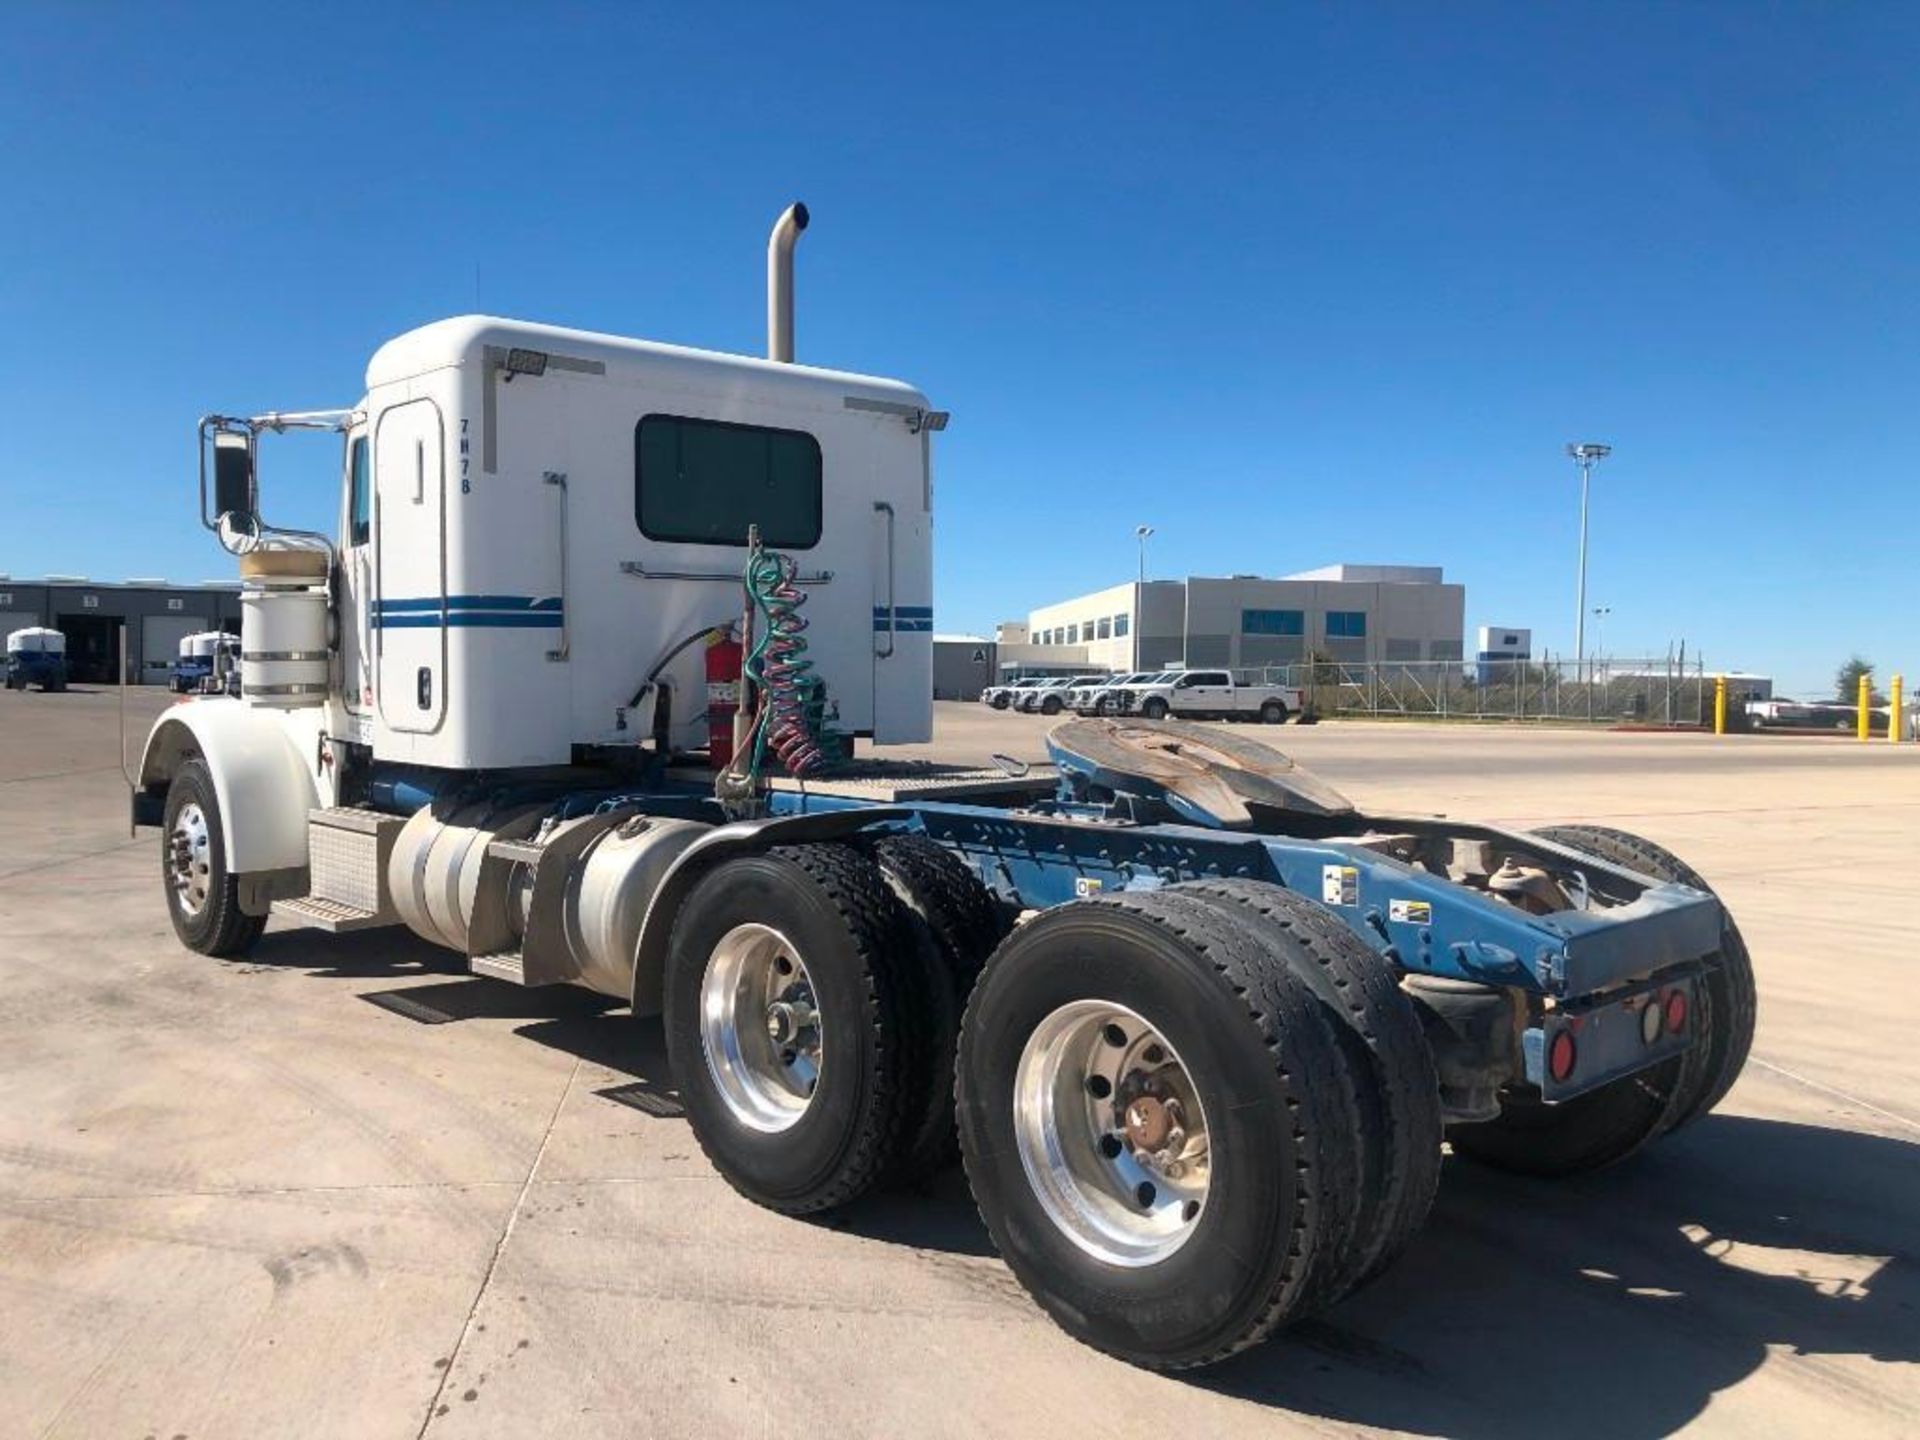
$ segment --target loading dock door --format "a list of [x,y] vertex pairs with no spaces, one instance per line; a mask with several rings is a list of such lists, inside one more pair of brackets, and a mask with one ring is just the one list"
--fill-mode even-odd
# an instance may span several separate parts
[[148,615],[141,623],[141,647],[139,668],[133,679],[141,684],[167,684],[171,677],[173,663],[178,657],[178,644],[185,636],[212,628],[205,616]]
[[118,628],[122,622],[121,617],[83,612],[56,615],[55,625],[67,638],[67,662],[69,678],[78,683],[118,684]]

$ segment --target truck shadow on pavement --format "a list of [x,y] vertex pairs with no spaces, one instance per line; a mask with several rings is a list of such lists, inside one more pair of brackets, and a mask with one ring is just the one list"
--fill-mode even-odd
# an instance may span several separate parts
[[[1614,1171],[1558,1183],[1522,1180],[1449,1159],[1433,1219],[1406,1256],[1379,1281],[1327,1315],[1192,1380],[1222,1394],[1347,1422],[1461,1437],[1666,1435],[1700,1415],[1715,1395],[1758,1369],[1774,1346],[1807,1357],[1862,1357],[1893,1366],[1920,1361],[1920,1145],[1858,1133],[1749,1117],[1711,1116]],[[1914,1412],[1869,1384],[1857,1367],[1822,1366],[1805,1395],[1846,1428],[1830,1404],[1844,1395],[1849,1413],[1882,1419],[1891,1430],[1916,1423]]]
[[385,927],[333,935],[302,928],[267,931],[243,958],[223,962],[242,973],[253,968],[303,970],[318,978],[372,979],[413,977],[434,974],[468,977],[464,958],[397,927]]

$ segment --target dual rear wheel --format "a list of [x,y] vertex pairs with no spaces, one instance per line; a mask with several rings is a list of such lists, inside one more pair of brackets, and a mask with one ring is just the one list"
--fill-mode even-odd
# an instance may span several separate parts
[[[1389,1266],[1423,1224],[1438,1187],[1442,1134],[1438,1079],[1420,1020],[1390,965],[1326,909],[1274,885],[1239,879],[1202,880],[1058,905],[1006,935],[1003,913],[959,860],[920,836],[785,848],[723,864],[698,885],[680,914],[667,960],[667,1040],[694,1132],[720,1171],[749,1198],[790,1213],[818,1211],[940,1167],[958,1145],[975,1201],[1000,1255],[1038,1303],[1076,1338],[1136,1364],[1167,1370],[1213,1363],[1335,1303]],[[1737,1076],[1751,1039],[1755,1000],[1746,949],[1730,919],[1695,1000],[1700,1042],[1676,1059],[1558,1106],[1513,1086],[1499,1120],[1450,1131],[1454,1150],[1475,1160],[1536,1174],[1567,1174],[1611,1163],[1712,1108]],[[1544,837],[1633,870],[1705,889],[1699,877],[1666,852],[1623,833],[1568,826]]]
[[981,963],[1005,929],[999,910],[962,862],[924,837],[899,834],[864,843],[785,846],[722,863],[693,889],[676,918],[665,975],[664,1024],[670,1059],[696,1137],[721,1173],[748,1198],[787,1214],[813,1213],[847,1203],[878,1184],[917,1181],[949,1162],[955,1152],[951,1094],[962,1007]]
[[1037,916],[1008,939],[1000,910],[959,860],[925,839],[905,835],[862,844],[789,846],[723,864],[695,887],[676,923],[666,974],[667,1043],[694,1132],[719,1170],[748,1197],[788,1213],[814,1212],[941,1166],[959,1146],[982,1218],[1014,1274],[1070,1334],[1135,1363],[1169,1369],[1213,1361],[1335,1301],[1387,1265],[1424,1219],[1437,1180],[1440,1137],[1436,1082],[1419,1025],[1375,953],[1316,906],[1269,885],[1218,881],[1072,903]]
[[1436,1079],[1420,1027],[1376,954],[1317,906],[1268,884],[1214,880],[1073,903],[1039,915],[999,948],[979,982],[963,1026],[957,1095],[961,1141],[973,1194],[1003,1259],[1042,1306],[1075,1337],[1139,1365],[1170,1369],[1212,1363],[1334,1303],[1390,1263],[1425,1218],[1437,1181],[1441,1139]]

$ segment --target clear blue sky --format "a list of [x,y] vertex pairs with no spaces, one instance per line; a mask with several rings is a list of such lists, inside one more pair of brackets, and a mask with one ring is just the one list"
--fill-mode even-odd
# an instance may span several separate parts
[[[1336,560],[1443,564],[1468,587],[1468,623],[1531,624],[1540,644],[1571,647],[1577,491],[1563,442],[1592,437],[1617,447],[1597,481],[1589,604],[1610,606],[1609,651],[1661,651],[1682,636],[1713,663],[1772,671],[1794,689],[1822,688],[1849,649],[1920,676],[1920,504],[1907,437],[1920,403],[1920,8],[1743,4],[960,7],[325,5],[299,24],[257,18],[281,7],[11,6],[0,40],[0,320],[4,320],[0,572],[219,577],[230,563],[194,524],[192,423],[199,413],[353,403],[370,350],[407,326],[476,309],[750,353],[763,345],[762,246],[773,213],[796,196],[814,209],[800,261],[799,358],[912,380],[956,417],[937,452],[937,628],[971,629],[1133,573],[1135,523],[1155,524],[1154,573],[1284,572]],[[288,440],[265,463],[272,509],[329,524],[332,461],[293,463]]]

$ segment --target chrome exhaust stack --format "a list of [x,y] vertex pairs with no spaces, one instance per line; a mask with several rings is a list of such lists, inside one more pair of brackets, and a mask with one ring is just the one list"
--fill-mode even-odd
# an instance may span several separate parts
[[770,233],[767,258],[768,358],[776,362],[793,363],[793,252],[800,235],[809,224],[809,211],[803,202],[795,202],[780,214]]

